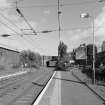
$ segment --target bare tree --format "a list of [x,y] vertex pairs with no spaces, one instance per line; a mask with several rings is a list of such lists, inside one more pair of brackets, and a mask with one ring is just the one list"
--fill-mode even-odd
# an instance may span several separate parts
[[59,58],[63,58],[67,53],[67,45],[62,42],[61,41],[58,47],[58,50]]
[[36,67],[40,66],[42,62],[41,57],[39,54],[28,50],[29,51],[22,51],[20,54],[20,60],[21,64],[25,67],[27,64],[28,67],[32,67],[32,66]]

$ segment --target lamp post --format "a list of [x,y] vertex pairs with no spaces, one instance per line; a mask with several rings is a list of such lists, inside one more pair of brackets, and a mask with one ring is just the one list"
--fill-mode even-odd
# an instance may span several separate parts
[[93,63],[92,67],[93,71],[93,82],[95,85],[95,42],[94,29],[94,16],[91,16],[87,13],[83,13],[79,16],[82,18],[91,18],[92,20],[92,34],[93,46]]

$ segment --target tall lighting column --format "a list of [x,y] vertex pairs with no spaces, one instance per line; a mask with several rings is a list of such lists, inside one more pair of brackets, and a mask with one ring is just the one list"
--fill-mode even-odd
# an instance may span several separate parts
[[95,85],[95,42],[94,29],[94,16],[91,16],[87,13],[83,13],[79,16],[82,18],[91,18],[92,20],[92,28],[93,32],[92,30],[93,35],[92,33],[93,46],[93,67],[92,65],[93,73],[93,82]]

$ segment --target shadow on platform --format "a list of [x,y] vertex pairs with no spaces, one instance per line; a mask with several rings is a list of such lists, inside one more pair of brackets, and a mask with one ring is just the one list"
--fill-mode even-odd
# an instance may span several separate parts
[[85,84],[85,82],[82,82],[71,80],[60,78],[53,77],[55,78],[52,79],[57,79],[65,81],[78,83],[81,84]]
[[41,84],[33,82],[31,83],[33,84],[41,87],[45,87],[45,84]]

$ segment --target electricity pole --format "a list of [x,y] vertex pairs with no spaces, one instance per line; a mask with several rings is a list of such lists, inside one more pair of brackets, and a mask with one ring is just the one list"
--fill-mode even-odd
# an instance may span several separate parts
[[[61,39],[60,38],[61,34],[61,30],[60,17],[61,12],[60,9],[60,4],[59,0],[58,1],[58,30],[59,34],[58,32],[59,36],[59,46],[60,44]],[[59,47],[58,49],[58,61],[60,56],[59,51]]]

